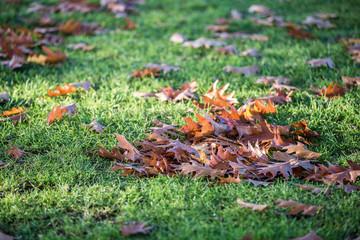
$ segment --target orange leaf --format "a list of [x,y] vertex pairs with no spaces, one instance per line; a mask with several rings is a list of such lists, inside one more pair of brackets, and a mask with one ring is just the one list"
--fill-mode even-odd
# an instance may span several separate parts
[[13,108],[9,111],[3,111],[3,114],[0,116],[2,117],[11,115],[21,113],[26,111],[21,107],[16,108],[12,107]]
[[125,20],[127,24],[121,27],[121,29],[126,29],[128,30],[135,29],[137,26],[131,19],[126,17]]
[[346,90],[346,89],[342,87],[338,87],[338,83],[334,83],[336,84],[334,86],[332,82],[326,89],[322,90],[319,94],[321,96],[325,96],[329,98],[332,98],[342,96],[345,94]]
[[66,54],[58,50],[55,51],[57,52],[54,52],[49,48],[45,46],[42,46],[42,50],[47,54],[47,57],[45,62],[50,63],[56,63],[61,61],[67,57]]
[[63,114],[67,112],[67,109],[61,109],[61,106],[58,106],[54,111],[54,107],[53,106],[52,110],[50,114],[48,114],[47,123],[48,126],[49,124],[54,122],[55,119],[61,119],[63,118]]
[[75,90],[70,84],[65,84],[65,88],[57,87],[56,86],[56,91],[47,90],[48,93],[50,97],[60,96],[61,95],[65,95],[69,93],[74,93],[76,92],[76,88]]

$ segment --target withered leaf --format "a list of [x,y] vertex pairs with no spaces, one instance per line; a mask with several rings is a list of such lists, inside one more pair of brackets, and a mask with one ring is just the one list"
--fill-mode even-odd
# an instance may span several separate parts
[[124,161],[125,159],[123,155],[120,151],[120,150],[116,148],[112,148],[112,152],[110,152],[105,148],[98,146],[97,147],[99,151],[98,153],[97,153],[90,151],[91,154],[93,154],[107,158],[111,159],[115,159],[119,160]]
[[333,13],[318,13],[314,15],[315,17],[326,20],[327,19],[332,19],[337,18],[337,15]]
[[85,81],[85,82],[69,83],[70,86],[77,87],[75,88],[81,87],[86,91],[87,91],[92,87],[92,83],[89,81]]
[[231,177],[230,176],[225,178],[226,177],[222,177],[218,176],[217,178],[218,178],[221,180],[217,182],[222,183],[228,183],[226,184],[233,183],[239,184],[242,182],[240,181],[242,180]]
[[226,91],[230,85],[229,82],[218,89],[217,88],[217,84],[219,81],[220,80],[216,80],[212,85],[210,88],[204,95],[205,96],[211,99],[215,99],[218,98],[226,100],[227,102],[231,104],[235,104],[239,102],[237,100],[236,98],[232,98],[235,93],[235,91],[225,94]]
[[71,44],[65,45],[69,48],[74,49],[72,50],[77,50],[79,49],[83,51],[90,51],[94,49],[96,47],[89,45],[87,45],[83,43],[78,43],[76,44]]
[[13,124],[15,125],[18,121],[22,121],[23,120],[26,118],[26,112],[21,112],[23,113],[18,114],[3,118],[0,118],[0,122],[9,121],[9,120],[12,121]]
[[274,90],[276,89],[281,90],[285,89],[289,91],[294,90],[300,90],[297,88],[292,86],[280,84],[278,84],[275,82],[270,89],[270,90]]
[[323,238],[321,238],[321,237],[317,235],[315,231],[312,231],[312,232],[302,237],[291,239],[292,240],[323,240]]
[[[352,77],[342,76],[343,85],[344,84],[346,84],[348,88],[351,87],[360,86],[360,77]],[[0,100],[1,98],[1,93],[0,95]]]
[[22,113],[27,111],[21,107],[16,108],[12,107],[13,108],[9,111],[3,111],[1,117],[9,116],[12,115]]
[[265,76],[258,79],[254,82],[258,84],[262,83],[266,86],[267,86],[271,83],[274,83],[278,85],[283,84],[287,84],[291,82],[293,80],[288,78],[282,77]]
[[100,134],[103,134],[104,133],[103,128],[108,128],[103,126],[99,123],[96,119],[94,120],[90,123],[91,124],[80,126],[83,127],[91,127],[90,131],[95,131]]
[[323,88],[319,94],[321,96],[325,96],[329,98],[339,97],[344,95],[346,91],[347,90],[343,87],[338,87],[338,83],[333,84],[332,82],[327,88]]
[[187,41],[189,39],[184,35],[179,33],[175,33],[171,36],[170,41],[171,41],[175,43],[183,43]]
[[241,56],[246,56],[248,55],[252,57],[256,57],[258,58],[262,57],[262,55],[258,50],[254,49],[247,49],[249,50],[245,50],[241,52]]
[[[214,33],[214,35],[222,39],[240,38],[255,40],[260,41],[268,41],[268,37],[265,36],[260,34],[252,34],[241,32],[236,32],[230,33],[224,32],[222,33]],[[226,45],[225,43],[224,45]]]
[[239,54],[239,52],[236,46],[237,45],[229,45],[223,48],[216,48],[215,51],[218,52],[219,52],[224,55],[227,54],[225,55]]
[[134,234],[141,233],[145,234],[153,228],[151,226],[145,227],[146,225],[146,223],[140,223],[136,224],[135,222],[130,222],[128,225],[121,223],[122,227],[121,232],[122,230],[122,235],[126,237],[127,236]]
[[306,25],[314,25],[318,28],[320,29],[323,28],[333,28],[336,26],[328,21],[324,21],[323,19],[315,18],[311,16],[307,16],[307,17],[302,23]]
[[231,15],[232,19],[237,20],[242,20],[243,16],[241,13],[234,9],[232,10],[231,11]]
[[163,72],[163,74],[166,74],[172,71],[176,72],[182,69],[180,68],[182,67],[173,66],[162,63],[160,64],[149,63],[144,67],[148,68],[152,68],[153,69],[157,68],[158,70]]
[[126,25],[120,27],[121,29],[132,30],[130,29],[135,29],[137,26],[138,25],[134,23],[130,18],[126,17],[125,16]]
[[291,29],[288,33],[288,35],[298,38],[303,39],[316,39],[316,37],[311,35],[311,32],[307,31],[309,32],[304,32],[302,28],[298,28],[296,29],[295,28]]
[[235,74],[237,75],[242,74],[246,77],[248,77],[254,74],[255,76],[259,70],[259,68],[257,64],[256,65],[241,67],[236,67],[229,65],[224,67],[224,69],[226,72],[230,72]]
[[260,181],[249,179],[247,179],[243,180],[251,183],[255,186],[257,186],[261,185],[265,187],[269,186],[270,185],[274,183],[272,182],[268,182]]
[[31,154],[31,153],[24,151],[18,148],[13,145],[9,145],[13,148],[11,149],[4,151],[10,155],[13,155],[14,157],[15,162],[17,160],[24,154],[28,155]]
[[273,13],[266,7],[262,5],[253,5],[247,10],[251,13],[256,13],[260,14],[273,15]]
[[322,188],[310,186],[298,184],[294,184],[294,185],[299,187],[303,190],[311,190],[311,193],[316,194],[318,194],[325,191],[325,195],[329,195],[331,191],[331,188]]
[[77,108],[75,103],[73,104],[72,104],[60,107],[60,110],[66,110],[66,112],[64,112],[70,116],[75,115],[76,115],[76,108]]
[[61,119],[63,118],[63,114],[67,112],[67,110],[65,109],[61,109],[61,106],[58,106],[55,110],[53,106],[50,114],[48,114],[47,123],[48,126],[49,124],[54,122],[56,118],[57,119]]
[[219,176],[223,176],[226,172],[226,170],[221,170],[213,169],[208,166],[204,166],[193,160],[189,161],[193,164],[181,164],[183,165],[179,166],[179,170],[180,168],[184,174],[189,174],[195,172],[195,178],[203,176],[210,176],[212,179]]
[[257,211],[263,211],[267,209],[268,207],[268,205],[261,205],[249,203],[244,202],[240,199],[238,197],[237,202],[240,206],[241,206],[245,208],[249,208],[254,211],[256,210]]
[[3,104],[9,101],[10,100],[10,96],[8,92],[4,91],[0,93],[0,104]]
[[288,151],[285,151],[290,154],[295,153],[292,155],[300,159],[310,160],[313,159],[318,159],[322,154],[323,153],[319,153],[313,152],[307,149],[307,147],[303,144],[299,142],[298,141],[297,145],[290,145],[286,147],[283,148]]
[[278,207],[288,207],[292,209],[287,214],[294,215],[301,213],[305,215],[308,215],[313,216],[322,208],[321,206],[307,205],[291,200],[286,200],[278,199],[274,201],[279,203]]
[[131,77],[135,78],[134,77],[140,78],[149,77],[155,77],[160,76],[159,69],[157,68],[144,68],[146,69],[141,68],[141,69],[134,71],[131,76]]
[[22,67],[22,65],[26,62],[24,58],[20,56],[15,55],[14,54],[10,60],[2,61],[1,60],[1,64],[8,67],[13,70],[14,69]]
[[312,68],[324,66],[327,66],[332,69],[336,68],[334,66],[334,65],[333,61],[331,57],[326,58],[318,59],[313,59],[306,62],[312,67]]
[[347,193],[351,193],[353,191],[360,191],[360,186],[354,185],[337,185],[336,187],[340,189],[342,189]]
[[117,141],[119,142],[118,146],[123,149],[128,150],[124,154],[125,157],[134,162],[138,160],[142,160],[143,155],[142,155],[140,151],[138,150],[128,142],[124,136],[119,134],[115,133]]
[[227,43],[223,41],[207,38],[205,38],[203,37],[193,41],[187,41],[183,43],[183,46],[190,46],[194,48],[198,48],[202,47],[209,48],[219,46],[223,46],[227,45]]
[[129,164],[125,164],[116,162],[114,162],[114,166],[108,170],[113,171],[123,170],[123,173],[121,173],[122,176],[126,176],[136,174],[134,175],[138,177],[141,176],[147,176],[148,174],[146,170],[142,167],[137,167]]
[[65,95],[70,93],[74,93],[76,92],[76,88],[75,90],[70,84],[65,84],[65,87],[64,88],[60,87],[56,87],[56,91],[47,90],[48,94],[50,97],[54,97],[62,95]]
[[228,30],[229,26],[230,25],[210,25],[206,26],[206,29],[209,30],[214,33],[219,32],[226,32]]

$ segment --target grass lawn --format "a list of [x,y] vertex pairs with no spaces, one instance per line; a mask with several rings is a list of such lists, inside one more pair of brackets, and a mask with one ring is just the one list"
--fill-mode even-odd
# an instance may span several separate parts
[[[329,196],[313,194],[293,186],[300,180],[276,180],[274,186],[256,187],[249,183],[221,185],[210,180],[163,176],[152,178],[123,177],[117,172],[107,172],[113,161],[88,153],[97,150],[96,144],[110,149],[117,144],[114,132],[124,135],[131,142],[143,139],[155,118],[166,123],[186,124],[182,117],[194,117],[198,110],[189,100],[174,104],[153,99],[133,98],[132,91],[152,92],[168,85],[178,88],[185,82],[195,78],[200,87],[198,95],[204,94],[217,77],[222,84],[230,83],[229,89],[236,92],[235,97],[241,102],[250,97],[260,97],[269,92],[269,87],[253,83],[258,77],[235,76],[222,70],[225,65],[244,66],[259,64],[259,76],[281,76],[293,79],[292,85],[301,89],[293,95],[293,102],[277,106],[277,113],[265,115],[268,122],[285,125],[305,119],[312,130],[322,135],[313,141],[318,145],[308,148],[323,154],[319,160],[346,164],[346,158],[360,164],[360,89],[354,87],[342,97],[331,100],[314,95],[310,90],[310,86],[322,87],[333,82],[341,82],[341,76],[360,76],[360,69],[350,57],[341,42],[334,40],[338,35],[360,39],[359,0],[340,1],[294,0],[287,2],[268,0],[260,1],[242,0],[147,0],[145,5],[139,5],[139,14],[130,17],[139,26],[134,30],[109,33],[89,37],[81,35],[66,38],[66,44],[83,42],[96,47],[95,51],[85,52],[71,50],[62,45],[58,48],[69,56],[62,65],[51,67],[29,64],[15,70],[0,66],[0,89],[9,92],[12,101],[0,107],[2,111],[21,105],[28,110],[28,119],[14,126],[10,121],[0,125],[0,160],[11,163],[9,167],[0,170],[0,228],[2,232],[24,239],[122,239],[120,223],[132,221],[149,223],[153,228],[147,235],[137,234],[127,238],[132,239],[239,239],[251,231],[256,239],[289,239],[304,236],[313,230],[324,239],[354,239],[360,235],[360,194],[357,190],[349,194],[335,188]],[[295,39],[288,36],[285,28],[260,26],[247,19],[231,24],[231,30],[263,34],[269,37],[269,41],[261,42],[244,39],[225,40],[236,45],[240,51],[254,47],[262,52],[263,58],[222,55],[210,49],[194,49],[170,42],[169,37],[177,31],[193,39],[213,36],[204,26],[216,23],[217,17],[228,18],[232,8],[245,13],[251,4],[262,4],[290,22],[300,22],[308,16],[320,12],[337,14],[339,18],[331,21],[337,25],[334,29],[311,29],[318,40]],[[288,199],[325,207],[314,217],[292,217],[285,214],[286,210],[277,207],[273,199]],[[53,19],[63,21],[73,18],[86,22],[100,23],[103,28],[115,28],[123,24],[123,20],[102,12],[83,14],[52,14]],[[181,66],[182,70],[157,78],[131,79],[128,74],[150,62]],[[26,10],[32,1],[24,0],[20,6],[13,6],[0,2],[0,24],[23,24],[18,17],[32,17]],[[86,93],[81,92],[53,98],[45,97],[47,90],[70,82],[91,81],[95,86]],[[46,118],[52,107],[76,103],[79,113],[46,126]],[[21,158],[27,162],[16,163],[5,152],[11,144],[33,154]],[[336,70],[328,68],[311,68],[305,60],[332,57]],[[260,212],[242,208],[236,202],[237,197],[247,202],[270,205],[269,211]],[[94,118],[107,127],[104,134],[98,134],[80,126],[90,123]],[[41,0],[43,4],[54,5],[56,1]]]

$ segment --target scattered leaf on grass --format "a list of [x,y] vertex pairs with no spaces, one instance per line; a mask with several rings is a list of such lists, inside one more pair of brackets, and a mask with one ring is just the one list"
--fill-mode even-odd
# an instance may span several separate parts
[[241,67],[236,67],[229,65],[224,67],[224,70],[227,72],[234,73],[236,75],[242,74],[246,77],[248,77],[252,75],[256,75],[259,70],[259,68],[257,64],[256,65]]
[[13,108],[9,111],[3,111],[1,117],[9,116],[12,115],[22,113],[26,111],[26,110],[21,107],[16,108],[12,107]]
[[325,87],[323,88],[319,94],[319,96],[325,96],[329,98],[333,98],[343,96],[345,94],[346,90],[344,87],[338,87],[338,83],[333,84],[332,82],[327,88]]
[[342,189],[347,193],[351,193],[353,191],[360,191],[360,186],[354,185],[340,185],[336,186],[337,188]]
[[287,84],[288,84],[293,80],[288,78],[282,77],[275,77],[269,76],[265,76],[258,79],[254,82],[258,84],[262,83],[266,86],[267,86],[271,83],[275,83],[276,85]]
[[[230,33],[224,32],[222,33],[214,33],[214,35],[222,39],[240,38],[255,40],[260,41],[268,41],[268,37],[265,36],[260,34],[252,34],[241,32],[236,32]],[[227,43],[223,44],[226,45],[226,44]]]
[[125,16],[126,25],[120,27],[121,29],[132,30],[130,29],[135,29],[137,26],[130,18],[126,17]]
[[242,20],[243,16],[241,13],[234,9],[232,10],[231,11],[231,15],[232,19],[237,20]]
[[140,223],[136,224],[135,222],[130,222],[128,225],[126,224],[121,223],[122,227],[121,232],[122,230],[122,235],[126,237],[127,236],[134,234],[141,233],[145,234],[153,228],[151,226],[145,227],[146,225],[146,223]]
[[273,13],[266,7],[262,5],[253,5],[247,10],[251,13],[256,13],[260,14],[273,15]]
[[228,44],[224,41],[218,40],[207,38],[206,38],[203,37],[193,41],[187,41],[183,43],[183,46],[190,46],[194,48],[198,48],[202,47],[209,48],[219,46],[224,46]]
[[333,61],[331,57],[326,58],[318,59],[313,59],[306,62],[312,67],[312,68],[324,66],[327,66],[332,69],[336,68],[334,66],[334,65]]
[[321,237],[317,235],[315,231],[312,231],[312,232],[302,237],[291,239],[292,240],[323,240],[323,238],[321,238]]
[[307,215],[314,216],[322,207],[319,206],[307,205],[291,200],[286,200],[278,199],[274,201],[279,203],[278,207],[288,207],[292,209],[287,214],[294,215],[301,213],[305,215]]
[[90,131],[95,131],[100,134],[103,134],[104,133],[103,128],[108,128],[103,126],[96,120],[93,120],[90,124],[81,126],[82,127],[91,127]]
[[28,155],[32,153],[26,152],[18,148],[13,145],[9,145],[13,148],[11,149],[4,151],[10,155],[13,155],[14,157],[15,162],[17,160],[24,154]]
[[314,15],[315,17],[326,20],[327,19],[333,19],[338,17],[336,14],[332,13],[318,13]]
[[303,32],[305,31],[301,28],[295,28],[291,29],[288,33],[288,35],[292,36],[296,38],[305,39],[316,39],[316,37],[311,35],[311,32],[307,31],[309,32]]
[[318,28],[320,29],[323,28],[333,28],[336,26],[328,21],[324,21],[323,19],[315,18],[311,16],[307,16],[307,17],[302,23],[306,25],[314,25]]
[[283,148],[288,152],[286,153],[292,154],[293,152],[293,156],[294,156],[300,159],[310,160],[314,159],[318,159],[322,154],[323,153],[319,153],[313,152],[307,149],[307,147],[303,144],[299,142],[298,141],[297,145],[293,145],[293,144]]
[[63,114],[67,112],[67,110],[65,109],[61,109],[61,106],[58,106],[55,110],[54,107],[52,109],[50,114],[48,114],[47,123],[48,126],[49,124],[54,122],[56,118],[57,119],[61,119],[63,118]]
[[75,115],[76,115],[76,108],[77,108],[75,104],[75,103],[72,104],[64,106],[61,107],[60,110],[66,110],[66,112],[64,112],[70,116]]
[[242,200],[238,199],[237,198],[237,203],[241,206],[245,208],[250,208],[252,210],[262,211],[268,208],[268,205],[261,205],[249,203],[243,202]]
[[252,57],[260,57],[258,58],[262,57],[262,55],[258,50],[254,49],[249,49],[241,52],[241,56],[246,56],[248,55]]
[[134,77],[140,78],[149,77],[155,77],[160,76],[159,69],[157,68],[144,68],[146,69],[141,68],[141,69],[134,71],[131,76],[131,77],[135,78]]
[[50,97],[54,97],[62,95],[65,95],[70,93],[74,93],[76,92],[76,88],[75,90],[70,84],[65,84],[65,87],[64,88],[60,87],[56,87],[56,91],[47,90],[48,93]]
[[[298,184],[294,184],[294,185],[299,187],[303,190],[311,190],[311,193],[316,194],[318,194],[324,191],[325,191],[326,188],[322,188],[310,186]],[[329,195],[331,191],[331,188],[328,188],[325,193],[325,195]]]
[[92,87],[92,83],[89,81],[85,81],[85,82],[69,83],[70,86],[77,87],[75,88],[81,87],[86,91],[87,91]]
[[170,41],[171,41],[175,43],[183,43],[187,41],[188,40],[186,36],[182,34],[178,33],[175,33],[171,36]]
[[96,47],[88,45],[87,45],[83,43],[78,43],[76,44],[71,44],[65,45],[69,48],[74,49],[72,50],[77,50],[79,49],[83,51],[90,51],[94,49]]
[[145,65],[146,68],[155,69],[157,68],[158,70],[163,72],[163,74],[166,74],[172,71],[176,72],[182,69],[180,68],[182,67],[173,66],[162,63],[160,64],[149,63]]
[[218,52],[219,52],[224,55],[228,55],[237,54],[235,55],[239,54],[239,52],[236,46],[237,45],[229,45],[223,48],[216,48],[215,51]]

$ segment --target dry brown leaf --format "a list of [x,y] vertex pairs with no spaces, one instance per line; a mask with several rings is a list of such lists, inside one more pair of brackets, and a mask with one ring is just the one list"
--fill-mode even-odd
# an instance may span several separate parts
[[360,191],[360,186],[354,185],[337,185],[336,187],[340,189],[342,189],[347,193],[351,193],[353,191]]
[[234,183],[239,184],[242,182],[240,181],[242,180],[231,177],[222,177],[218,176],[217,178],[218,178],[221,180],[217,182],[220,183],[227,183],[225,184]]
[[13,155],[14,157],[14,161],[18,160],[23,154],[24,154],[28,155],[32,153],[26,152],[18,148],[13,145],[9,145],[13,148],[11,149],[4,151],[10,155]]
[[319,94],[319,96],[325,96],[329,98],[333,98],[343,96],[345,94],[346,90],[344,87],[338,87],[338,83],[335,83],[335,86],[333,82],[327,87],[328,88],[324,87]]
[[254,74],[255,76],[259,70],[259,68],[257,64],[255,65],[243,67],[236,67],[228,65],[223,68],[226,72],[230,72],[235,74],[236,75],[242,74],[246,77],[248,77]]
[[324,21],[323,19],[315,18],[311,16],[307,16],[307,17],[302,23],[302,24],[309,25],[314,25],[318,28],[320,29],[325,28],[333,28],[336,26],[328,21]]
[[124,136],[119,134],[115,133],[117,141],[120,143],[117,145],[121,148],[126,150],[126,152],[124,154],[125,157],[130,160],[134,162],[139,160],[140,161],[142,160],[143,156],[139,150],[138,150],[129,143]]
[[195,172],[195,178],[203,176],[210,176],[212,179],[219,176],[223,176],[226,172],[226,170],[221,170],[213,169],[208,166],[204,166],[193,160],[189,161],[193,164],[184,164],[178,167],[180,168],[184,174],[189,174]]
[[274,183],[272,182],[268,182],[260,181],[249,179],[247,179],[243,180],[251,183],[255,186],[257,186],[261,185],[265,187],[269,186],[270,185]]
[[232,19],[237,20],[241,20],[243,19],[243,15],[239,12],[237,10],[233,9],[232,11],[231,9],[231,15]]
[[261,205],[249,203],[243,202],[242,200],[238,199],[237,198],[237,203],[241,206],[245,208],[249,208],[254,211],[263,211],[267,209],[268,207],[268,205]]
[[0,122],[9,121],[9,120],[12,121],[13,124],[15,125],[18,121],[22,121],[23,120],[26,118],[26,112],[21,112],[23,113],[18,114],[3,118],[0,118]]
[[47,63],[56,63],[60,62],[66,58],[68,56],[62,52],[56,49],[56,52],[54,52],[49,48],[45,46],[42,46],[42,48],[43,52],[47,54],[47,57],[45,61]]
[[236,46],[237,45],[229,45],[223,48],[216,48],[215,51],[218,52],[219,52],[224,55],[228,55],[237,54],[235,55],[239,54],[239,52]]
[[151,226],[145,227],[146,225],[146,223],[140,223],[136,224],[135,222],[130,222],[128,225],[126,224],[121,223],[122,227],[121,232],[122,230],[122,235],[125,237],[134,234],[141,233],[145,234],[153,228]]
[[95,131],[100,134],[103,134],[104,133],[103,128],[108,128],[103,126],[99,123],[96,119],[94,120],[90,123],[91,124],[80,126],[83,127],[90,127],[92,128],[88,131]]
[[145,68],[149,68],[153,69],[157,68],[158,70],[163,72],[163,74],[166,74],[172,71],[176,72],[182,69],[180,68],[182,67],[180,67],[169,65],[163,63],[159,64],[149,63],[145,65]]
[[284,147],[285,151],[290,154],[295,153],[292,155],[300,159],[310,160],[314,159],[318,159],[322,154],[323,153],[318,153],[308,150],[306,146],[303,144],[299,142],[298,141],[297,145],[291,145]]
[[316,39],[316,37],[311,35],[311,32],[307,31],[309,32],[304,32],[302,28],[292,28],[288,33],[288,35],[298,38],[303,39]]
[[120,27],[121,29],[132,30],[130,29],[135,29],[137,26],[138,25],[134,23],[130,18],[126,17],[125,16],[126,25]]
[[251,13],[265,14],[271,16],[269,15],[273,15],[273,13],[266,7],[262,5],[253,5],[247,10]]
[[275,83],[276,85],[287,84],[291,82],[293,80],[283,77],[275,77],[269,76],[265,76],[258,79],[254,82],[258,84],[262,83],[266,86],[267,86],[271,83]]
[[208,48],[220,46],[224,46],[228,44],[227,43],[223,41],[207,38],[205,38],[203,37],[193,41],[187,41],[183,43],[183,46],[190,46],[194,48],[198,48],[203,47]]
[[184,35],[179,33],[175,33],[171,36],[170,41],[171,41],[175,43],[183,43],[187,41],[189,39]]
[[64,106],[61,107],[60,110],[66,110],[66,112],[64,112],[70,116],[75,115],[76,115],[76,108],[77,108],[75,103],[72,104]]
[[206,30],[209,30],[214,33],[219,32],[226,32],[228,30],[229,26],[230,25],[208,25],[207,27],[206,25]]
[[78,43],[76,44],[71,44],[65,45],[69,48],[74,49],[72,50],[77,50],[79,49],[83,51],[90,51],[94,49],[96,47],[89,45],[87,45],[83,43]]
[[315,231],[312,231],[312,232],[302,237],[291,239],[292,240],[323,240],[323,238],[321,238],[321,237],[317,235]]
[[[255,40],[260,41],[268,41],[268,37],[265,36],[260,34],[252,34],[241,32],[236,32],[230,33],[224,32],[222,33],[214,33],[214,35],[222,39],[240,38]],[[225,43],[224,45],[226,45]]]
[[326,196],[330,194],[331,190],[331,188],[322,188],[310,186],[298,184],[294,184],[294,185],[299,187],[303,190],[311,190],[311,193],[316,194],[318,194],[325,191],[326,190],[325,194]]
[[338,17],[336,14],[332,13],[318,13],[314,15],[315,17],[326,20],[327,19],[333,19]]
[[149,77],[155,77],[160,76],[159,69],[157,68],[144,68],[146,69],[141,68],[141,69],[134,71],[131,76],[131,77],[135,78],[134,77],[140,78]]
[[313,216],[322,208],[321,206],[307,205],[291,200],[286,200],[278,199],[274,201],[279,203],[278,207],[288,207],[292,209],[288,212],[288,214],[293,215],[299,214],[301,213],[305,215],[308,215]]
[[262,57],[262,55],[258,50],[254,49],[249,49],[241,52],[241,56],[246,56],[248,55],[252,57],[256,57],[258,58]]
[[312,67],[312,68],[324,66],[327,66],[332,69],[336,68],[334,66],[334,65],[333,61],[331,57],[326,58],[318,59],[313,59],[306,62]]
[[84,81],[86,82],[69,83],[69,85],[77,88],[81,87],[86,91],[87,91],[92,87],[92,83],[89,81]]

